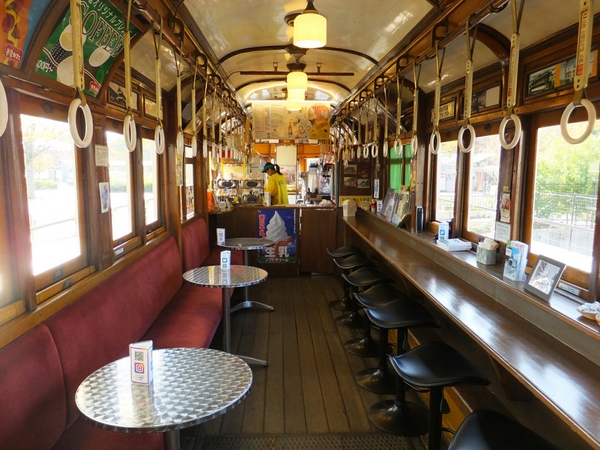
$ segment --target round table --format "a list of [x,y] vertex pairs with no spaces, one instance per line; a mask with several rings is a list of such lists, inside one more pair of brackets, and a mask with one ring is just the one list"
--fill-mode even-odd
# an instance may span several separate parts
[[78,388],[75,397],[76,405],[87,420],[98,427],[108,430],[128,433],[153,432],[166,432],[168,436],[168,449],[180,449],[179,429],[200,424],[228,411],[242,401],[249,392],[253,378],[251,368],[243,361],[234,355],[217,350],[201,348],[171,348],[152,351],[154,383],[147,385],[132,384],[130,357],[124,357],[97,370],[85,379]]
[[[221,247],[233,250],[243,250],[243,259],[244,265],[249,266],[248,255],[248,251],[262,249],[266,247],[270,247],[275,245],[275,242],[271,240],[260,238],[228,238],[224,242],[216,244]],[[244,300],[239,303],[233,308],[231,310],[232,313],[245,308],[252,308],[252,307],[261,309],[274,310],[272,306],[262,303],[250,300],[248,286],[244,286]]]
[[[231,346],[230,293],[231,288],[248,286],[257,284],[265,281],[268,275],[266,271],[262,269],[250,266],[242,265],[232,265],[228,271],[221,270],[220,266],[204,266],[190,270],[183,274],[183,278],[187,281],[191,283],[206,287],[217,288],[222,288],[223,328],[223,344],[225,352],[231,352]],[[267,365],[266,361],[250,357],[238,355],[247,363]]]

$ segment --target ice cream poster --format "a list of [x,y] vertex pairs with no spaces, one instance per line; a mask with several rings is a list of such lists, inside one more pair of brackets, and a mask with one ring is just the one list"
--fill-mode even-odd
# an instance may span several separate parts
[[[84,90],[86,94],[97,97],[108,72],[115,60],[123,50],[124,42],[125,22],[122,12],[118,9],[108,0],[82,0],[83,48],[85,83]],[[74,86],[73,73],[73,60],[70,18],[70,10],[67,11],[64,18],[48,39],[36,64],[36,72],[69,86]],[[131,23],[130,32],[132,38],[138,33],[138,29]]]
[[286,208],[280,209],[260,209],[258,212],[258,237],[274,241],[275,245],[258,250],[258,263],[295,263],[297,255],[296,238],[296,209]]

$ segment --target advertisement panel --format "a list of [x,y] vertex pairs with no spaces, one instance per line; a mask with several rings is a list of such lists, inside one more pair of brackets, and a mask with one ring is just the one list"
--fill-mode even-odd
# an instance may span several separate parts
[[270,208],[258,210],[258,232],[259,238],[264,238],[274,241],[276,245],[258,250],[258,263],[296,263],[297,254],[296,235],[296,208]]

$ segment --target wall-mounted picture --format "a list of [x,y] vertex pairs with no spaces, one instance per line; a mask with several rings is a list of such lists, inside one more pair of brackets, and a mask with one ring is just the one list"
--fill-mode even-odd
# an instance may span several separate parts
[[[532,73],[528,76],[527,91],[527,96],[530,96],[553,90],[558,87],[573,83],[575,74],[575,57],[554,65],[539,70]],[[593,77],[597,75],[597,57],[598,51],[597,49],[590,52],[589,71],[589,76]]]
[[343,179],[345,188],[346,187],[356,187],[357,185],[357,181],[356,177],[344,177]]
[[144,96],[144,114],[151,117],[156,118],[158,117],[158,113],[156,101],[154,99],[147,97],[149,96]]
[[541,255],[540,255],[527,279],[524,289],[547,301],[549,300],[565,268],[565,264]]
[[[110,82],[108,92],[108,100],[109,102],[123,107],[124,108],[126,107],[125,92],[125,87],[119,84],[114,82]],[[132,109],[137,110],[138,106],[138,95],[136,92],[132,92]]]
[[366,188],[370,188],[370,179],[366,178],[358,178],[357,181],[357,187],[362,189]]
[[487,108],[497,106],[500,102],[500,87],[499,85],[474,93],[472,97],[472,112],[478,112]]
[[357,172],[357,165],[348,165],[344,166],[344,174],[356,174]]

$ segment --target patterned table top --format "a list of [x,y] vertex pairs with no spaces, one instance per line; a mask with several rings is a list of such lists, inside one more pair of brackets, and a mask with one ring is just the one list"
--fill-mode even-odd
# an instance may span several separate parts
[[187,281],[199,285],[209,287],[240,287],[254,285],[266,280],[268,275],[266,271],[262,269],[250,266],[238,265],[232,265],[229,271],[222,271],[220,266],[205,266],[193,269],[184,273],[183,278]]
[[218,244],[221,247],[233,249],[244,250],[254,250],[261,249],[267,247],[274,246],[275,242],[271,240],[260,238],[230,238],[226,239],[224,243]]
[[84,416],[95,425],[107,430],[125,432],[165,432],[197,425],[224,413],[239,403],[249,392],[253,378],[251,368],[237,356],[212,349],[198,348],[173,348],[153,351],[154,380],[151,386],[131,384],[130,359],[126,357],[100,368],[82,382],[76,393],[76,404]]

